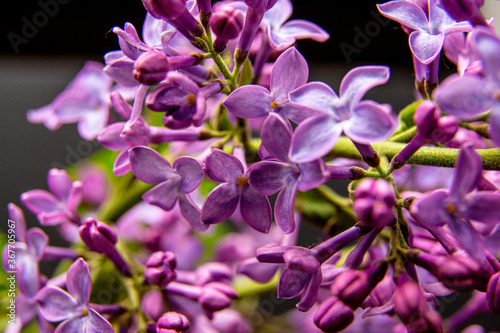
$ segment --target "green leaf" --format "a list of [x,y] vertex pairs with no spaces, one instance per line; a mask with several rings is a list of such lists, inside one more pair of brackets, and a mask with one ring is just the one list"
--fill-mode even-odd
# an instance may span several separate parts
[[421,102],[421,100],[419,100],[409,105],[402,110],[399,114],[398,118],[399,122],[398,127],[395,132],[393,136],[394,136],[403,132],[409,129],[415,125],[413,118],[416,109]]

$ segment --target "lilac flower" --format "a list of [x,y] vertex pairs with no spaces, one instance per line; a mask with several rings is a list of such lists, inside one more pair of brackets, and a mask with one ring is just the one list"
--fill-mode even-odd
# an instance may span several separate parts
[[295,90],[289,94],[291,102],[302,104],[316,110],[320,114],[309,118],[303,122],[296,128],[291,144],[290,159],[297,163],[309,162],[324,156],[334,147],[342,131],[356,143],[366,145],[372,142],[386,139],[393,133],[394,124],[390,114],[389,106],[379,104],[368,100],[360,101],[364,94],[373,87],[387,82],[389,78],[389,68],[384,66],[360,66],[349,71],[343,79],[340,88],[340,97],[327,85],[321,82],[311,82]]
[[96,62],[88,61],[76,76],[60,94],[48,105],[38,109],[28,111],[27,118],[29,122],[36,123],[43,123],[49,130],[55,130],[63,124],[78,123],[78,131],[81,137],[87,140],[93,140],[108,121],[108,116],[110,103],[109,96],[111,91],[112,83],[111,79],[103,72],[103,65]]
[[276,201],[274,211],[275,220],[278,225],[285,233],[289,233],[293,232],[295,228],[294,213],[294,203],[297,190],[304,191],[310,190],[320,185],[326,181],[326,167],[323,161],[318,159],[307,163],[295,164],[289,160],[288,155],[292,134],[291,126],[284,120],[276,114],[269,114],[261,129],[262,144],[270,155],[278,160],[261,161],[255,164],[249,170],[250,177],[249,182],[256,190],[265,195],[271,195],[281,190]]
[[484,78],[476,75],[465,75],[461,77],[457,74],[453,75],[446,79],[436,91],[434,96],[442,110],[460,119],[472,119],[476,116],[491,109],[490,114],[490,134],[496,145],[500,147],[500,104],[497,97],[500,91],[500,39],[489,29],[476,27],[470,35],[471,48],[478,58],[482,61],[483,67]]
[[235,90],[223,101],[223,105],[234,115],[241,118],[262,118],[274,110],[284,118],[289,118],[298,123],[307,117],[315,113],[305,106],[301,106],[291,103],[288,96],[290,92],[306,84],[309,71],[307,63],[301,54],[294,48],[290,48],[282,54],[276,61],[272,70],[270,91],[259,85],[245,85]]
[[231,217],[239,205],[241,214],[243,218],[248,225],[256,230],[264,233],[268,233],[270,229],[272,220],[270,203],[266,196],[262,195],[253,187],[249,181],[250,174],[238,158],[219,149],[213,149],[206,159],[205,164],[207,172],[207,176],[214,181],[220,183],[207,197],[203,203],[201,215],[202,221],[207,224],[212,224],[221,222]]
[[224,87],[223,81],[215,80],[200,88],[197,84],[186,75],[176,72],[168,73],[167,80],[147,96],[146,100],[146,104],[151,110],[159,112],[166,112],[162,123],[167,127],[173,129],[182,129],[192,125],[199,127],[203,122],[206,110],[206,100],[210,97],[221,91]]
[[158,320],[156,327],[156,332],[161,333],[167,333],[180,332],[187,331],[190,327],[190,321],[182,314],[175,312],[171,311],[163,314]]
[[195,141],[200,138],[200,131],[196,129],[172,130],[161,127],[153,126],[149,126],[140,114],[135,121],[130,121],[132,112],[132,108],[119,93],[115,92],[111,94],[112,103],[118,113],[124,118],[128,120],[127,122],[117,122],[107,126],[101,131],[97,139],[103,146],[111,150],[119,150],[121,151],[116,158],[113,167],[113,171],[116,176],[121,176],[130,171],[129,152],[130,148],[137,146],[146,146],[150,143],[158,143],[176,141]]
[[82,198],[82,183],[78,181],[73,182],[66,171],[57,169],[52,169],[48,171],[47,181],[50,192],[43,190],[31,190],[22,194],[21,199],[22,203],[34,214],[35,214],[42,225],[57,225],[68,222],[80,225],[81,223],[77,210]]
[[460,152],[456,166],[456,170],[450,190],[437,190],[426,194],[412,203],[410,210],[417,220],[427,226],[439,226],[447,224],[461,244],[470,254],[477,258],[484,258],[484,241],[468,220],[497,225],[500,221],[500,194],[488,191],[473,192],[481,179],[482,169],[482,162],[480,156],[469,146],[464,146]]
[[88,333],[98,333],[115,332],[110,323],[91,307],[88,302],[92,285],[88,264],[81,258],[75,261],[68,269],[66,280],[67,292],[55,286],[47,286],[41,289],[37,294],[36,298],[39,305],[41,314],[48,322],[61,322],[56,329],[56,333],[71,333],[75,332]]
[[176,278],[175,267],[176,269],[176,261],[175,254],[171,252],[167,252],[157,251],[152,254],[148,259],[146,263],[146,267],[144,273],[145,278],[148,282],[153,285],[157,285],[161,288],[164,288],[165,286]]
[[426,65],[430,63],[439,56],[443,46],[445,35],[454,32],[462,32],[471,30],[470,24],[464,21],[458,22],[451,18],[446,11],[436,5],[435,0],[428,0],[428,14],[418,5],[410,1],[392,1],[382,4],[377,5],[380,12],[385,16],[413,30],[410,34],[409,41],[412,53],[417,58],[419,62]]
[[209,21],[210,26],[216,36],[214,43],[214,50],[217,52],[222,52],[225,48],[229,40],[238,37],[239,33],[240,33],[244,23],[244,15],[240,10],[236,9],[229,5],[217,7]]
[[130,150],[130,160],[132,171],[137,178],[142,181],[149,184],[159,184],[143,195],[143,199],[149,203],[160,207],[167,211],[171,210],[178,202],[181,213],[191,226],[197,230],[206,230],[207,226],[202,223],[200,219],[200,210],[192,201],[188,194],[196,189],[204,177],[205,173],[203,167],[196,159],[189,157],[180,157],[174,161],[172,167],[167,160],[158,153],[152,149],[147,147],[135,147]]

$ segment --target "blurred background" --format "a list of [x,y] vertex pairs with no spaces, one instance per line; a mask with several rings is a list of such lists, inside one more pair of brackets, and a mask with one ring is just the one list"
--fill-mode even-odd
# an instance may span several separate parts
[[[141,1],[107,0],[23,0],[9,2],[9,9],[1,9],[0,76],[0,93],[1,109],[0,136],[2,159],[0,182],[0,224],[2,229],[7,230],[7,203],[12,202],[22,207],[19,200],[20,194],[31,189],[47,189],[46,176],[50,168],[77,162],[99,149],[97,144],[89,144],[79,137],[75,125],[65,125],[55,132],[51,132],[43,126],[27,123],[26,111],[49,104],[64,88],[88,60],[103,62],[103,55],[107,52],[118,49],[117,37],[109,31],[115,26],[123,27],[126,21],[133,23],[140,33],[146,12]],[[309,20],[319,25],[330,34],[330,39],[324,43],[305,40],[299,41],[297,46],[310,65],[310,81],[319,80],[328,83],[336,92],[343,76],[353,67],[368,64],[387,65],[391,67],[391,80],[385,85],[374,89],[365,97],[392,105],[395,113],[414,100],[413,89],[413,70],[407,35],[401,29],[399,25],[381,16],[376,9],[376,1],[292,1],[294,6],[293,18]],[[486,0],[487,18],[499,13],[500,1]],[[442,57],[441,74],[444,78],[455,70],[454,65]],[[38,226],[36,218],[25,210],[29,226]],[[51,230],[47,230],[50,236],[55,236]]]

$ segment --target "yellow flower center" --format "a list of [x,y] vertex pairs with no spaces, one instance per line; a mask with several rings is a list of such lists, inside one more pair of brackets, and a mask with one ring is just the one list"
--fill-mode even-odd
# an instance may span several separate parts
[[275,101],[277,100],[273,101],[270,105],[271,108],[276,109],[278,106],[279,105],[277,101]]
[[187,102],[192,106],[196,105],[196,95],[195,95],[192,93],[191,93],[186,96],[186,98]]
[[446,211],[451,214],[454,215],[456,212],[456,207],[452,204],[447,204],[445,207]]
[[240,186],[243,186],[247,184],[248,182],[248,177],[238,176],[237,176],[236,180],[236,184]]

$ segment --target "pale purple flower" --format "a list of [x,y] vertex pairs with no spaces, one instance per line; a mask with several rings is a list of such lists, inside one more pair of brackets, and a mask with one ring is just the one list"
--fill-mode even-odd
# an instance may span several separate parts
[[470,146],[466,146],[461,149],[457,162],[453,181],[449,190],[437,190],[426,194],[413,202],[410,209],[412,213],[419,222],[427,226],[439,226],[447,224],[461,244],[470,254],[476,257],[484,257],[484,241],[480,234],[474,229],[469,220],[490,224],[498,224],[500,220],[500,193],[485,191],[474,192],[482,176],[482,162],[480,157]]
[[476,27],[470,35],[471,48],[476,56],[482,61],[484,77],[476,75],[465,75],[461,77],[457,74],[453,75],[446,79],[436,91],[434,96],[442,110],[460,119],[472,119],[480,114],[490,110],[490,123],[491,127],[490,134],[496,145],[500,147],[500,104],[498,100],[498,95],[500,91],[500,40],[489,28],[484,28]]
[[56,130],[63,124],[78,123],[77,128],[81,137],[87,140],[93,140],[98,134],[101,129],[107,124],[110,104],[109,96],[112,86],[112,81],[103,71],[103,65],[92,61],[88,61],[76,76],[60,94],[48,105],[38,109],[30,110],[27,115],[28,122],[37,123],[43,123],[49,130]]
[[295,90],[289,94],[291,102],[302,104],[320,113],[307,119],[296,128],[291,144],[290,159],[297,163],[309,162],[322,157],[328,153],[335,145],[342,132],[346,134],[353,141],[364,145],[389,138],[394,129],[394,124],[390,114],[391,110],[388,105],[382,105],[370,100],[360,101],[364,94],[370,89],[389,80],[389,68],[384,66],[360,66],[349,71],[343,79],[340,88],[340,98],[327,84],[320,82],[311,82]]
[[411,51],[420,63],[427,65],[439,56],[443,46],[445,35],[455,32],[471,31],[471,27],[469,23],[464,21],[457,22],[444,10],[436,5],[435,0],[428,0],[428,13],[425,12],[423,8],[410,1],[392,1],[382,4],[377,5],[380,12],[385,16],[413,30],[410,34],[409,40]]
[[180,157],[175,160],[172,166],[165,158],[151,148],[138,146],[129,150],[130,162],[132,171],[137,178],[142,181],[149,184],[159,184],[143,195],[143,199],[149,203],[160,207],[167,211],[173,209],[177,202],[179,204],[180,212],[193,228],[200,230],[206,230],[207,226],[202,223],[200,219],[200,210],[192,200],[188,193],[193,192],[201,182],[204,177],[205,172],[200,162],[193,158],[189,157]]
[[66,283],[67,291],[55,286],[47,286],[43,288],[38,292],[36,297],[39,307],[41,315],[49,322],[61,322],[56,328],[55,333],[100,333],[115,332],[111,324],[89,305],[89,301],[92,285],[88,264],[82,258],[78,259],[69,267],[66,278]]
[[57,225],[68,222],[80,225],[81,223],[77,210],[82,198],[82,183],[78,181],[73,182],[66,171],[57,169],[52,169],[48,171],[47,181],[50,192],[38,189],[26,192],[21,195],[21,202],[34,214],[35,214],[42,225]]
[[295,164],[289,160],[288,155],[292,138],[292,130],[290,124],[285,120],[273,113],[268,116],[261,129],[262,144],[266,150],[275,159],[262,161],[255,164],[249,169],[249,182],[253,186],[261,193],[268,196],[273,194],[281,190],[277,198],[274,209],[274,216],[277,224],[285,233],[289,233],[293,232],[295,228],[294,213],[294,205],[297,190],[304,191],[310,190],[322,184],[327,180],[326,173],[326,167],[323,161],[319,159],[307,163]]
[[271,78],[270,90],[260,85],[245,85],[235,90],[223,101],[223,105],[234,115],[241,118],[258,118],[263,117],[274,111],[281,115],[283,118],[290,119],[297,123],[316,113],[306,106],[297,105],[290,102],[288,95],[290,92],[306,84],[309,72],[308,66],[306,61],[300,53],[293,47],[281,54],[276,61],[272,69]]

